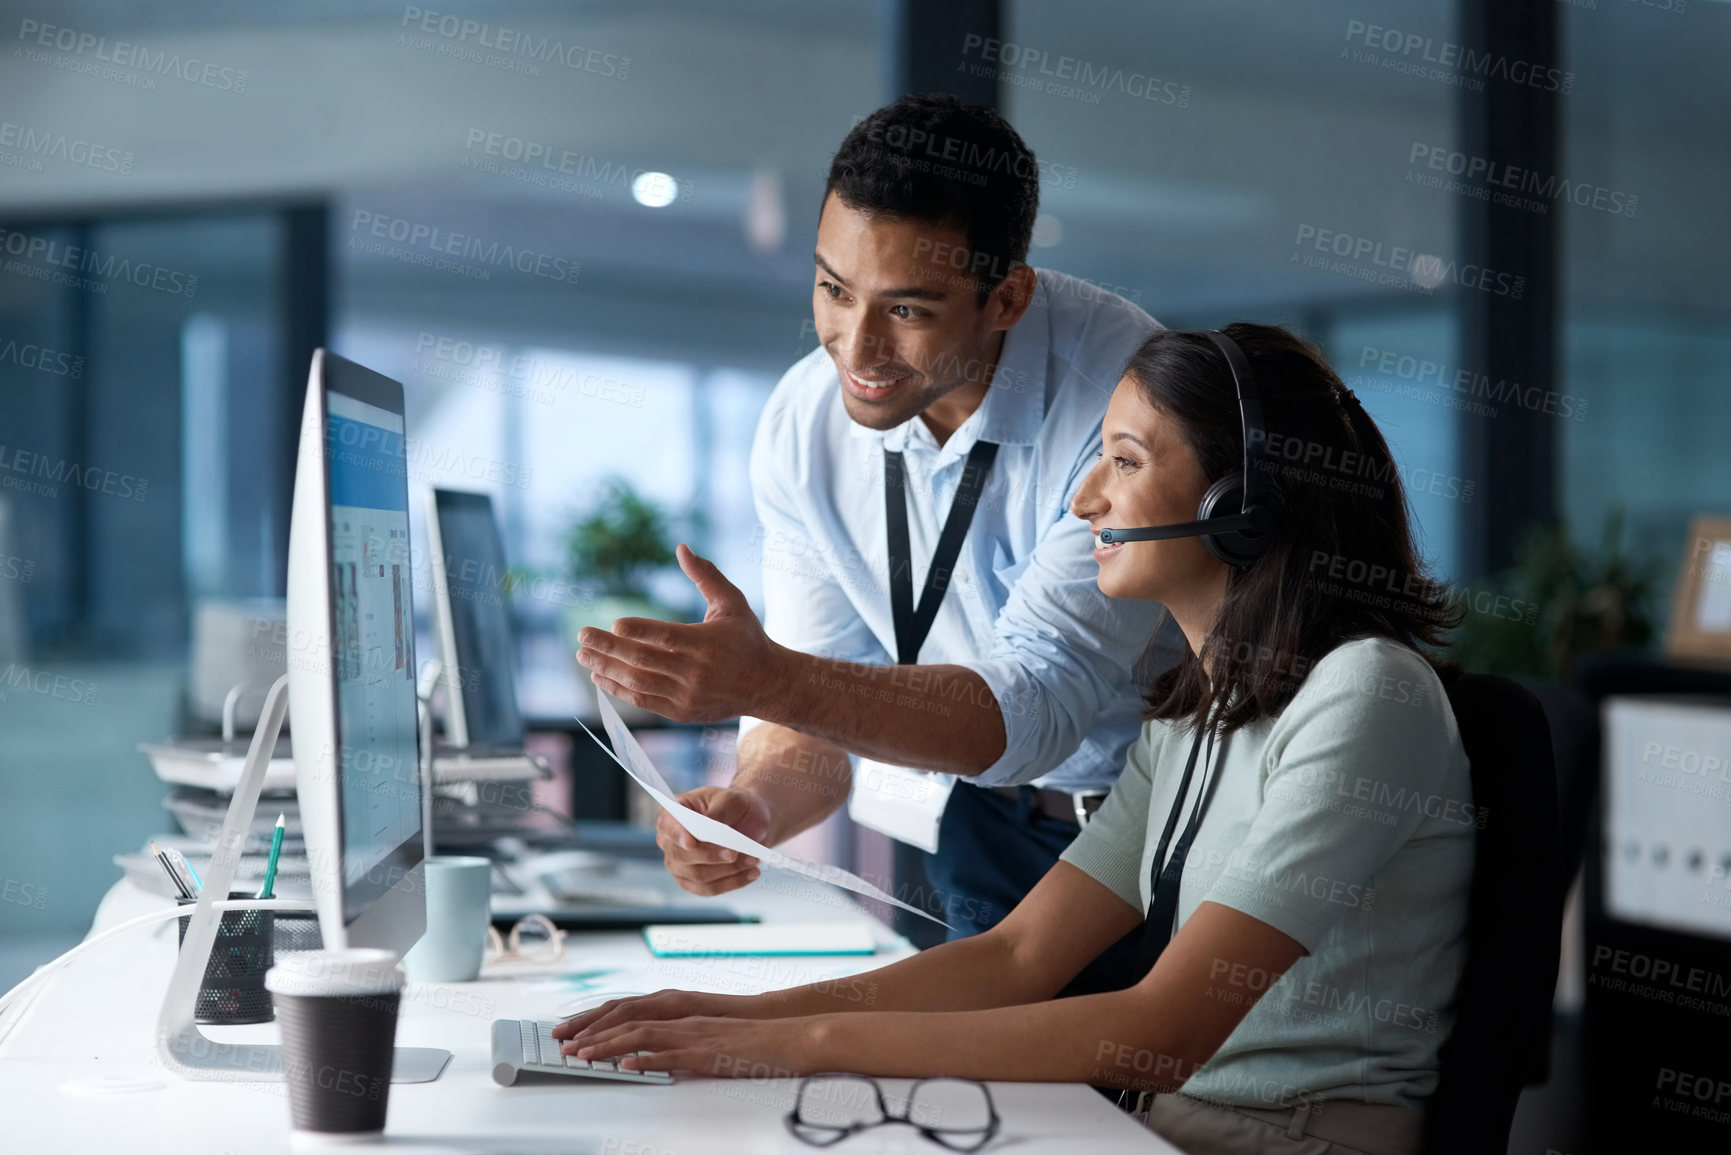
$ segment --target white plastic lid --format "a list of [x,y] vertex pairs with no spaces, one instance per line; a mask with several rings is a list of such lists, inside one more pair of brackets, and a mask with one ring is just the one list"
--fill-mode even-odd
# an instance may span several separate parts
[[385,994],[400,991],[406,978],[393,951],[375,948],[289,952],[281,955],[265,977],[265,988],[274,994],[307,997],[338,997]]

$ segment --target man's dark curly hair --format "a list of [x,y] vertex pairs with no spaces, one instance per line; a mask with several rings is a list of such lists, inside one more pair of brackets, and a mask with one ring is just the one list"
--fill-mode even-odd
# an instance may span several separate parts
[[834,192],[846,206],[864,213],[955,228],[966,234],[968,252],[954,260],[958,273],[977,280],[980,306],[1009,272],[1026,260],[1039,200],[1039,169],[1033,153],[1010,124],[995,109],[966,103],[951,94],[908,95],[870,114],[847,134],[831,162],[824,197]]

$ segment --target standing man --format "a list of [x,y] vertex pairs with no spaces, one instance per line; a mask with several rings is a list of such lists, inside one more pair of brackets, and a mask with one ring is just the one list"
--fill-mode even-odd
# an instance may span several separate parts
[[[816,241],[813,310],[820,346],[785,373],[760,418],[749,469],[762,531],[764,623],[714,566],[680,546],[680,565],[709,603],[704,622],[685,626],[632,618],[581,633],[579,659],[603,690],[676,720],[704,722],[743,716],[734,782],[681,795],[683,802],[772,846],[822,821],[854,793],[853,816],[930,850],[926,869],[944,918],[969,935],[997,922],[1047,872],[1116,779],[1141,718],[1131,670],[1152,639],[1161,611],[1151,603],[1109,599],[1098,590],[1091,532],[1066,510],[1097,458],[1105,406],[1130,356],[1157,324],[1132,303],[1081,280],[1025,264],[1038,204],[1039,166],[1017,132],[993,110],[933,94],[905,97],[865,118],[844,138],[830,168]],[[663,814],[657,834],[670,870],[687,890],[710,896],[755,880],[757,862],[693,838]],[[1101,957],[1070,990],[1114,989],[1133,981],[1134,946],[1128,940]]]

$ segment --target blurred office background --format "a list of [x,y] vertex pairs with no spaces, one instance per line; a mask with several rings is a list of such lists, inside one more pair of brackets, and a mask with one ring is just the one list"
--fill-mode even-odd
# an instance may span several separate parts
[[[492,493],[512,564],[541,579],[514,602],[530,716],[568,715],[576,683],[562,620],[573,601],[566,534],[617,474],[676,516],[684,533],[755,599],[758,559],[745,461],[757,413],[782,370],[810,349],[810,251],[828,158],[855,121],[906,88],[944,87],[998,102],[1042,161],[1042,210],[1031,259],[1129,297],[1170,327],[1252,319],[1293,323],[1321,344],[1390,436],[1438,572],[1468,589],[1495,588],[1535,527],[1560,524],[1589,547],[1620,510],[1627,554],[1654,566],[1646,620],[1663,623],[1690,517],[1731,508],[1731,217],[1723,207],[1731,179],[1731,5],[1711,0],[1607,0],[1499,7],[1490,0],[1349,2],[1003,0],[946,5],[828,0],[465,0],[459,10],[372,0],[216,4],[203,0],[0,4],[0,430],[0,879],[0,986],[80,936],[115,871],[109,858],[162,826],[161,791],[135,746],[187,727],[190,636],[201,604],[282,596],[294,440],[309,349],[323,343],[406,384],[413,479]],[[1528,160],[1527,204],[1496,204],[1481,160]],[[1434,63],[1445,43],[1483,40],[1497,63],[1481,72]],[[677,572],[654,579],[657,600],[691,608]],[[691,736],[689,766],[725,756],[725,744]]]

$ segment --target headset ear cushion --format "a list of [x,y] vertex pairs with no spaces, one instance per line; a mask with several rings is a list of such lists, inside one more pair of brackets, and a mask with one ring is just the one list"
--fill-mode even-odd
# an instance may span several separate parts
[[[1272,543],[1273,533],[1250,535],[1238,532],[1201,535],[1201,541],[1211,554],[1227,564],[1242,568],[1249,565],[1264,555]],[[1198,508],[1197,519],[1204,521],[1217,516],[1223,517],[1241,512],[1243,507],[1243,474],[1241,470],[1224,475],[1207,490]]]

